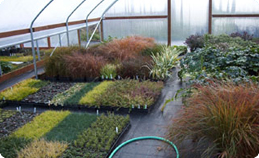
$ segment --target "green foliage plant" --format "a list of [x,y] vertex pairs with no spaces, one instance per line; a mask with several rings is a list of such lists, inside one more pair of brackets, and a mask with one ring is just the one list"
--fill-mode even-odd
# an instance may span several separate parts
[[18,153],[18,158],[32,158],[39,157],[44,158],[42,157],[56,158],[60,157],[63,152],[65,151],[68,146],[68,144],[63,142],[62,143],[58,142],[48,142],[43,139],[39,139],[41,140],[36,140],[31,143],[28,145],[22,150]]
[[10,136],[8,137],[4,137],[0,139],[0,147],[1,155],[5,158],[16,158],[18,156],[18,152],[23,149],[26,145],[27,145],[32,141],[29,139],[21,138],[13,137],[15,136]]
[[2,73],[7,73],[11,71],[13,67],[11,63],[7,61],[1,61],[1,60],[0,58],[0,62]]
[[13,133],[12,136],[16,137],[17,138],[36,139],[37,139],[43,136],[50,131],[56,126],[70,114],[70,112],[68,111],[54,112],[56,111],[47,111],[36,117],[29,123],[28,123]]
[[17,84],[11,88],[9,88],[5,90],[0,93],[0,98],[2,99],[4,98],[6,100],[20,101],[22,100],[29,95],[34,93],[36,92],[42,87],[48,84],[49,83],[44,81],[33,79],[27,79]]
[[158,79],[163,80],[170,76],[171,75],[170,72],[171,69],[177,66],[178,62],[181,59],[177,56],[179,56],[180,52],[175,49],[171,49],[170,47],[164,47],[163,51],[156,55],[151,55],[151,56],[153,60],[153,66],[146,65],[146,67],[150,69],[150,75],[151,75],[153,79]]
[[198,84],[195,86],[196,92],[191,95],[191,97],[186,100],[186,106],[173,121],[169,128],[168,134],[168,138],[179,144],[183,141],[190,138],[197,142],[198,146],[205,146],[205,150],[202,151],[202,157],[219,157],[228,158],[233,157],[237,158],[250,157],[254,157],[258,155],[259,151],[259,129],[258,125],[259,117],[258,113],[259,109],[259,89],[257,84],[236,84],[232,82],[211,82],[210,85],[203,86]]
[[107,88],[114,85],[114,82],[110,81],[104,81],[102,82],[97,86],[92,89],[92,90],[87,93],[80,99],[79,104],[81,105],[85,105],[92,106],[97,105],[96,102],[98,97],[99,97],[106,93],[110,93],[107,90]]
[[[91,124],[91,127],[86,130],[81,134],[79,135],[75,141],[73,141],[72,145],[68,148],[62,156],[62,157],[66,158],[75,157],[85,157],[92,158],[101,157],[105,157],[110,149],[112,145],[119,135],[129,122],[130,121],[129,116],[126,117],[112,114],[108,114],[107,116],[103,115],[99,116],[95,122]],[[118,129],[118,134],[116,131],[116,126]]]
[[249,80],[251,76],[259,76],[259,46],[253,48],[249,47],[242,48],[229,48],[229,50],[225,52],[222,51],[213,47],[203,48],[192,53],[187,54],[184,58],[182,58],[180,66],[181,66],[180,77],[184,78],[187,76],[189,76],[192,82],[204,82],[207,78],[226,79],[230,78],[236,81],[245,80]]
[[110,79],[114,79],[117,75],[116,68],[117,70],[117,66],[112,64],[106,64],[105,66],[101,68],[100,73],[101,77],[106,78],[106,77]]

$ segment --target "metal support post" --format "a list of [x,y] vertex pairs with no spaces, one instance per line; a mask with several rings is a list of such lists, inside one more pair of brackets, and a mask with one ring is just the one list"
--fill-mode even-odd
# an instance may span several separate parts
[[59,36],[59,44],[61,48],[62,44],[61,34],[57,35]]
[[98,27],[102,21],[106,12],[119,0],[115,0],[111,5],[107,7],[105,11],[103,13],[101,17],[99,23],[98,21],[97,25],[94,30],[89,40],[86,45],[86,49],[88,47],[93,37],[93,36],[95,33]]
[[38,61],[42,60],[40,58],[40,53],[38,41],[37,39],[36,41],[37,53],[38,57]]
[[103,2],[105,1],[103,0],[101,1],[90,11],[86,17],[86,29],[87,41],[88,43],[89,37],[89,30],[88,23],[88,19],[91,13]]

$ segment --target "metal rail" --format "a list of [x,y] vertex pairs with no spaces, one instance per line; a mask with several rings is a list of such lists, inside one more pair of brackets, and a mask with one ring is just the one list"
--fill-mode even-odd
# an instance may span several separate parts
[[105,11],[103,13],[99,21],[92,34],[89,40],[86,45],[86,49],[88,47],[93,37],[93,36],[95,33],[98,27],[102,21],[106,12],[119,0],[115,0],[111,5],[107,7]]
[[67,18],[66,20],[66,24],[67,36],[67,43],[69,47],[69,35],[68,22],[69,19],[76,10],[87,0],[83,0],[70,14]]
[[35,21],[46,8],[55,0],[50,0],[50,2],[46,3],[48,4],[44,6],[44,7],[36,16],[32,21],[30,25],[30,29],[31,41],[32,47],[33,59],[34,67],[35,75],[36,79],[38,79],[37,70],[36,60],[34,46],[33,30],[33,28],[32,28]]
[[88,43],[89,35],[89,30],[88,23],[88,19],[91,13],[103,2],[105,1],[103,0],[101,1],[90,11],[86,17],[86,29],[87,41]]

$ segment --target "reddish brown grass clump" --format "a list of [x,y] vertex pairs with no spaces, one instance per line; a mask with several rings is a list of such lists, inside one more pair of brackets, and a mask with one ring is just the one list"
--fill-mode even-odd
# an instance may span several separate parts
[[199,142],[203,142],[206,140],[212,142],[203,153],[203,157],[239,158],[253,158],[258,155],[259,151],[259,89],[258,85],[252,84],[244,84],[236,85],[233,83],[225,83],[223,84],[215,83],[209,86],[196,86],[197,90],[187,101],[187,106],[183,108],[178,118],[174,119],[172,125],[169,129],[169,139],[179,142],[189,138],[194,138]]

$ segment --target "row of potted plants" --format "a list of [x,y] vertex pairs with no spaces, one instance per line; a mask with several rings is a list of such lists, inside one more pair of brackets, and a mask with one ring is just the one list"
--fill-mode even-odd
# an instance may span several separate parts
[[[27,81],[23,81],[23,83],[15,85],[11,90],[11,87],[0,93],[0,97],[1,96],[7,100],[9,104],[13,103],[9,101],[22,101],[20,102],[14,102],[14,104],[21,105],[47,106],[78,109],[79,108],[99,108],[106,107],[118,109],[122,108],[130,110],[131,109],[143,109],[147,111],[155,102],[159,98],[161,91],[163,87],[163,82],[157,82],[145,81],[141,82],[137,80],[131,80],[105,81],[101,82],[81,83],[72,83],[50,82],[41,81],[37,80],[30,79]],[[44,83],[45,86],[42,87],[36,91],[30,90],[35,88],[28,87],[27,82],[32,83]],[[29,93],[19,94],[26,88],[22,87],[24,86],[31,92],[36,92],[32,94]],[[8,98],[7,91],[11,93],[13,95]],[[20,91],[20,93],[13,93],[16,92]]]
[[94,155],[98,155],[97,157],[105,157],[118,138],[129,124],[129,117],[119,116],[111,114],[98,116],[84,113],[72,113],[68,111],[55,112],[53,111],[47,111],[35,117],[32,122],[26,124],[7,137],[1,138],[0,147],[2,156],[10,158],[19,157],[29,158],[36,157],[69,157],[82,156],[95,157]]
[[[54,54],[45,61],[45,78],[50,79],[55,78],[59,80],[90,81],[97,79],[131,78],[142,79],[154,79],[163,80],[167,78],[169,72],[177,63],[178,55],[183,54],[187,52],[187,47],[181,46],[168,47],[166,46],[156,44],[152,38],[146,38],[138,36],[132,36],[121,39],[114,39],[91,47],[87,49],[73,46],[73,47],[60,48],[56,50]],[[158,75],[158,70],[163,68],[163,72],[167,75]],[[160,67],[161,64],[166,66]]]

